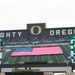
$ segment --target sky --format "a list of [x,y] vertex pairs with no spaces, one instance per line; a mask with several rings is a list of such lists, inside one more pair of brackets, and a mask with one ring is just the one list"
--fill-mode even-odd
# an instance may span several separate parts
[[0,31],[3,30],[12,30],[25,29],[27,28],[27,24],[34,23],[46,23],[46,28],[50,28],[63,27],[74,27],[75,25],[75,0],[0,0]]

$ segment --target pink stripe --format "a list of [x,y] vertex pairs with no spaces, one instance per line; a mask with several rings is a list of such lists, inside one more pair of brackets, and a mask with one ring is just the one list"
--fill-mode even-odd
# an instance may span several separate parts
[[58,46],[54,46],[56,47],[45,47],[33,48],[33,52],[12,52],[11,56],[24,56],[37,55],[41,55],[54,54],[63,54],[63,53],[62,49]]

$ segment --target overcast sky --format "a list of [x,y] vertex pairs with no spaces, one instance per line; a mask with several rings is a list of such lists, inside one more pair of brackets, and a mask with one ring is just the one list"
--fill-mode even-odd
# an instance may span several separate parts
[[0,0],[0,30],[4,30],[19,29],[26,29],[27,24],[30,23],[46,23],[46,28],[62,27],[69,27],[73,26],[71,27],[75,26],[75,0]]

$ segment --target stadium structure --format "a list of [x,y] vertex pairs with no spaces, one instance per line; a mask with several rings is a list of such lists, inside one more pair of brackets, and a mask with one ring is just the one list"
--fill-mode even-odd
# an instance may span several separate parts
[[53,71],[54,72],[59,71],[63,71],[72,72],[73,68],[74,70],[75,64],[73,60],[74,58],[72,56],[73,53],[71,51],[70,44],[71,46],[70,41],[71,41],[70,37],[73,35],[75,35],[75,27],[53,28],[46,28],[45,23],[36,23],[34,24],[27,24],[27,29],[25,30],[26,29],[20,30],[10,30],[0,31],[0,37],[2,41],[1,43],[0,52],[0,70],[1,68],[3,73],[4,72],[6,71],[3,69],[10,68],[20,68],[25,67],[23,68],[39,69],[41,71],[45,72],[49,72]]

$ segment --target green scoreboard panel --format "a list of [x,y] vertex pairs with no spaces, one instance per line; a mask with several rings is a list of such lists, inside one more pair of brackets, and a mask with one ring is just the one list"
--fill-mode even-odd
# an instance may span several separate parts
[[0,44],[2,42],[2,38],[0,38]]
[[74,62],[75,64],[75,35],[71,36],[70,40],[71,38],[71,56],[72,60],[71,58],[73,64]]
[[3,44],[3,40],[4,39],[0,38],[0,46],[4,45]]

